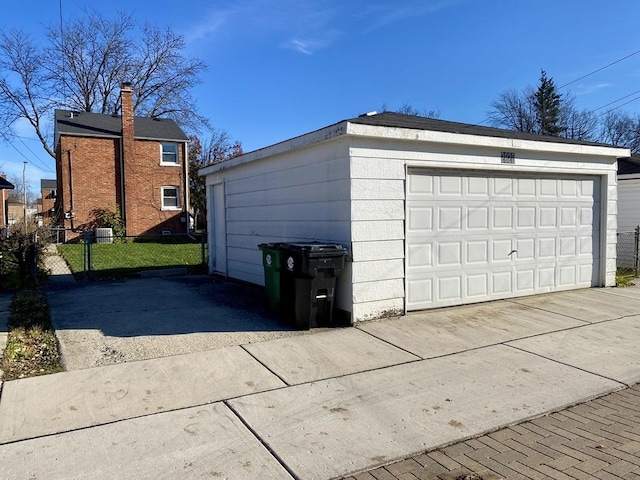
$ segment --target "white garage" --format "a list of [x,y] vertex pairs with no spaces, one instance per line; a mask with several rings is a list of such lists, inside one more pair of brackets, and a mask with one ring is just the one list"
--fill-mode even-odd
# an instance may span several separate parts
[[262,260],[257,244],[269,242],[317,241],[343,244],[349,251],[348,264],[338,280],[336,303],[340,313],[354,322],[420,310],[568,289],[610,286],[615,284],[616,226],[616,160],[630,153],[625,149],[385,112],[353,118],[204,169],[207,184],[210,263],[211,272],[258,284],[264,284]]

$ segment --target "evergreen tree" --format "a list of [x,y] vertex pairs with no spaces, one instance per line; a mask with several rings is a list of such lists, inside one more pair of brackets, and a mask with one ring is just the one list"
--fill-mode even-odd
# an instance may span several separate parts
[[561,124],[560,120],[562,103],[562,95],[558,93],[554,82],[552,78],[548,78],[546,72],[542,70],[538,87],[532,99],[536,117],[536,133],[547,135],[558,136],[566,129]]

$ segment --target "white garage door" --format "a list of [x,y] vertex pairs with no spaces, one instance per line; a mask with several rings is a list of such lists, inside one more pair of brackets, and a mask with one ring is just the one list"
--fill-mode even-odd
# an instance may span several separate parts
[[409,171],[407,183],[407,232],[406,283],[407,311],[476,302],[567,289],[596,286],[598,282],[600,231],[599,225],[600,197],[599,178],[590,176],[539,176],[531,174],[504,175],[458,171],[445,173],[415,169]]

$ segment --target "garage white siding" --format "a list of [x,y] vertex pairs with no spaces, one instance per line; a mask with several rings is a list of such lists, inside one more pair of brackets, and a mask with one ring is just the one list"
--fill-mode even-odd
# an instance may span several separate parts
[[598,285],[600,260],[600,177],[557,175],[483,173],[460,170],[441,171],[410,169],[407,183],[407,310],[414,310],[460,304],[567,289]]
[[[207,177],[208,185],[223,181],[225,196],[226,258],[227,276],[260,285],[264,285],[264,270],[258,244],[272,242],[318,241],[340,243],[349,246],[350,236],[350,203],[349,166],[346,154],[347,150],[342,148],[339,141],[321,148],[312,147],[271,157],[236,167],[230,172],[223,170]],[[213,220],[209,211],[211,226]]]

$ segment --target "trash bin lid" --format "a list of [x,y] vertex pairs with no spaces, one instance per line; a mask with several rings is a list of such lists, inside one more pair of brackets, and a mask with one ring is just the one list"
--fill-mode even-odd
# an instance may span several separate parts
[[344,246],[339,244],[304,243],[285,243],[281,244],[281,248],[297,252],[302,255],[313,257],[320,256],[345,256],[347,252]]

